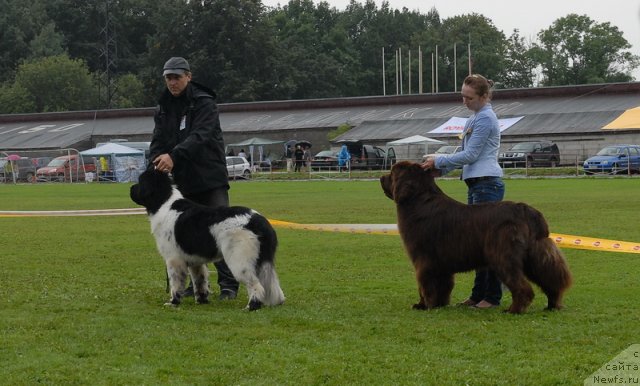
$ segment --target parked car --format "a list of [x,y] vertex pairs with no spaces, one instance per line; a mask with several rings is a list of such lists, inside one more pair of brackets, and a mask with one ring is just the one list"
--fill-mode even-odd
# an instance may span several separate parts
[[589,158],[584,162],[583,166],[585,174],[604,173],[616,174],[621,173],[640,173],[640,146],[636,145],[611,145],[603,148],[594,156]]
[[76,154],[72,155],[56,157],[45,166],[37,169],[36,174],[37,181],[57,181],[59,182],[70,181],[74,182],[84,180],[86,173],[96,173],[96,166],[93,159],[85,159]]
[[316,154],[311,160],[311,166],[312,170],[336,170],[338,167],[338,156],[339,152],[331,150],[323,150]]
[[371,145],[363,144],[359,141],[341,141],[340,144],[346,145],[351,156],[350,163],[350,167],[353,169],[363,168],[370,169],[379,169],[388,168],[396,162],[396,158],[395,151],[392,147],[388,148],[388,155],[383,148]]
[[249,179],[251,176],[251,165],[245,157],[239,156],[227,156],[226,161],[229,178],[235,179],[240,178]]
[[554,143],[547,141],[533,141],[517,143],[506,152],[499,154],[498,162],[503,167],[530,167],[539,166],[556,167],[560,162],[560,156],[558,146]]
[[459,152],[462,148],[461,146],[451,145],[447,145],[440,147],[434,154],[438,155],[447,154],[453,154]]
[[15,181],[30,182],[35,182],[36,168],[37,170],[36,159],[27,158],[26,156],[21,158],[12,160],[5,158],[0,159],[0,181],[7,182],[13,182],[15,176]]
[[462,146],[450,145],[444,145],[437,149],[435,153],[427,154],[422,157],[424,158],[433,156],[444,155],[453,154],[458,152],[462,150]]

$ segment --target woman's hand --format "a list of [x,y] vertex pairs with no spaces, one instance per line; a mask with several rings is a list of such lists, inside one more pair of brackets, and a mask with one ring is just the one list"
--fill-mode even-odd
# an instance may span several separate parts
[[435,168],[435,158],[430,156],[426,156],[424,160],[420,165],[422,168],[426,170],[433,169]]

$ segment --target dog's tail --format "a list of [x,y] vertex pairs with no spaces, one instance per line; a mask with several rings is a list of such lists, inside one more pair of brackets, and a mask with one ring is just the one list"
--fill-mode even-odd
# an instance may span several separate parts
[[542,237],[536,241],[529,252],[529,256],[525,265],[525,272],[528,277],[542,289],[548,299],[548,309],[558,309],[562,307],[562,299],[564,292],[572,285],[572,276],[564,256],[553,240],[548,237]]
[[280,286],[279,279],[274,267],[273,262],[264,262],[259,269],[258,276],[260,282],[264,288],[265,292],[264,297],[264,304],[271,306],[282,304],[285,300],[285,296]]

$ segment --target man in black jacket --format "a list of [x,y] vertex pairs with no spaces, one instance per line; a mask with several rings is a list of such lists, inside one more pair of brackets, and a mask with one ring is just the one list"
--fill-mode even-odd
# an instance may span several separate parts
[[[215,100],[216,94],[211,90],[193,81],[188,62],[183,57],[172,57],[165,63],[163,75],[167,88],[160,98],[154,117],[155,125],[150,146],[150,158],[155,168],[172,174],[176,184],[185,197],[201,204],[213,207],[229,205],[228,191],[229,187],[224,148],[224,144],[217,106]],[[232,299],[236,297],[239,285],[224,261],[215,263],[218,274],[218,283],[220,287],[220,299]],[[192,285],[185,291],[185,295],[193,295]]]

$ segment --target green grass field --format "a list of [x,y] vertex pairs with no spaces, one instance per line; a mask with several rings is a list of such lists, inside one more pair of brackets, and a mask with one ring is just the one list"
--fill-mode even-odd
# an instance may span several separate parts
[[[564,249],[575,280],[565,299],[565,309],[559,312],[545,312],[546,298],[536,289],[536,299],[526,314],[513,316],[496,309],[482,311],[453,306],[431,311],[412,311],[417,294],[413,271],[398,236],[332,233],[279,229],[278,271],[287,300],[283,306],[250,313],[243,309],[247,301],[245,289],[236,300],[196,306],[191,298],[177,309],[162,306],[167,299],[163,262],[155,250],[146,216],[0,218],[2,285],[0,289],[0,362],[3,370],[0,384],[99,385],[285,385],[462,385],[576,385],[633,343],[639,343],[638,278],[640,274],[640,255]],[[506,180],[506,199],[527,202],[545,213],[552,232],[639,242],[640,178]],[[377,181],[255,181],[232,183],[231,204],[251,206],[272,219],[303,223],[395,223],[395,207],[383,194]],[[0,210],[47,210],[125,208],[135,206],[128,198],[129,184],[0,185]],[[457,303],[470,293],[473,273],[458,274],[452,298]],[[443,179],[438,184],[453,197],[464,202],[467,193],[463,182]]]

